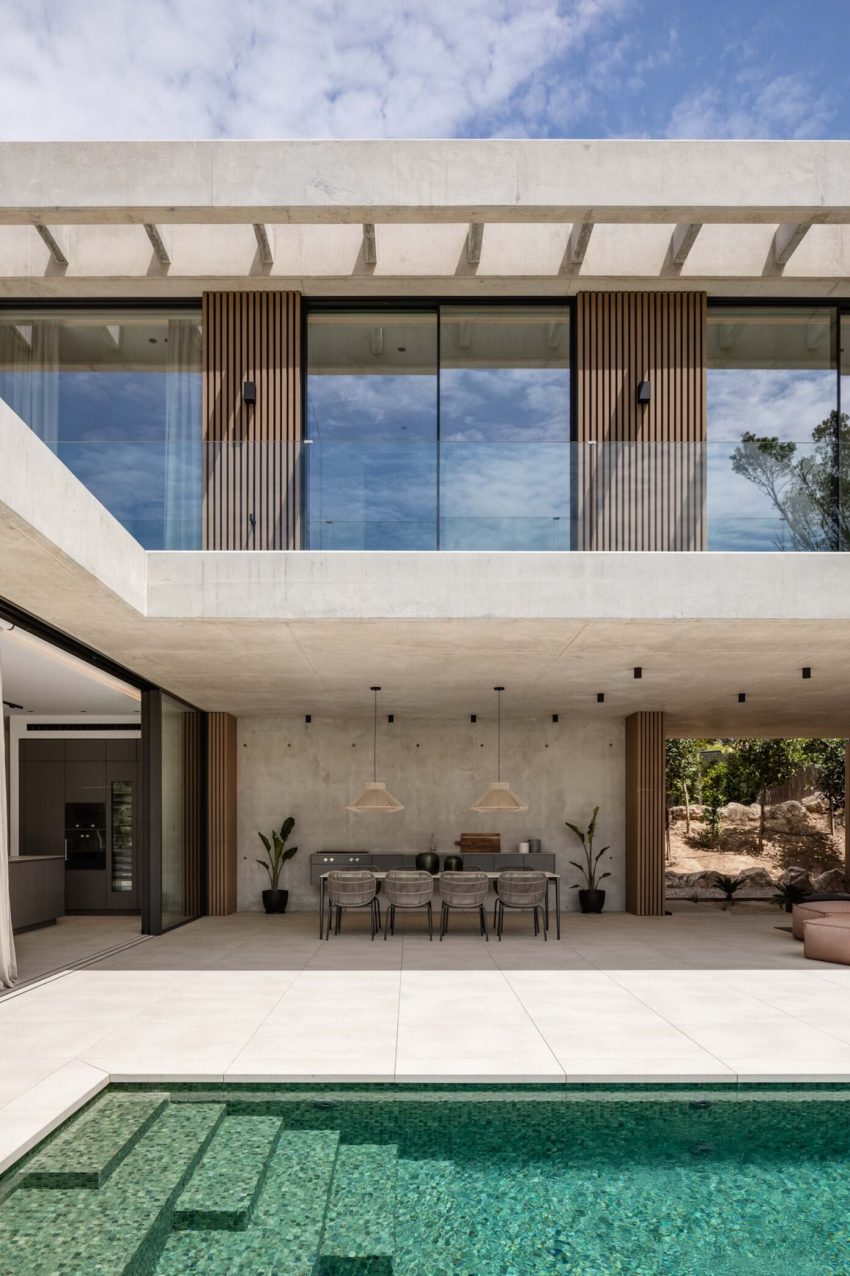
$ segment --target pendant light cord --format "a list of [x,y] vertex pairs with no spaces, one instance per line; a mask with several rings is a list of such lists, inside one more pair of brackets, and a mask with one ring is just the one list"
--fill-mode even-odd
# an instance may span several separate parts
[[498,708],[497,713],[497,781],[500,782],[501,778],[500,772],[501,754],[501,689],[497,689],[497,704]]

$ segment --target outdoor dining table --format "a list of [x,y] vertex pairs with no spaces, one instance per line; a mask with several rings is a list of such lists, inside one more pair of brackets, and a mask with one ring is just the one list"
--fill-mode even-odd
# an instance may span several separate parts
[[[554,901],[556,924],[556,939],[561,940],[560,923],[560,874],[545,871],[547,882],[545,901],[545,920],[547,928],[549,924],[550,906],[549,900],[550,888],[554,888]],[[323,938],[323,923],[325,904],[326,880],[330,871],[347,871],[345,870],[330,870],[321,874],[319,878],[319,939]],[[370,872],[379,882],[387,877],[387,870],[376,870],[365,866],[364,871]],[[495,881],[501,876],[501,872],[480,870],[469,871],[482,871],[490,881]],[[506,871],[523,871],[521,870],[502,870]],[[440,874],[436,874],[434,878],[439,878]]]

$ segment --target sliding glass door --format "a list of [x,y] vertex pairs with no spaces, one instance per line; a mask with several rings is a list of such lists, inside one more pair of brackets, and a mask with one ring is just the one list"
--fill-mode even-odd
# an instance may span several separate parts
[[205,808],[205,714],[159,690],[143,694],[143,746],[147,825],[145,879],[142,930],[155,935],[199,916],[205,911],[205,886],[202,849],[204,838],[203,815]]

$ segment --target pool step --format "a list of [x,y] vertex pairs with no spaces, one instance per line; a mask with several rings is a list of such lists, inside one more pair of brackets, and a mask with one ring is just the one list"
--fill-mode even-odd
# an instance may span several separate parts
[[395,1218],[398,1166],[397,1146],[392,1144],[341,1145],[338,1150],[323,1232],[317,1276],[351,1276],[362,1273],[372,1276],[392,1276],[395,1241]]
[[156,1276],[185,1276],[189,1273],[222,1271],[231,1276],[314,1276],[339,1139],[337,1131],[283,1130],[277,1140],[253,1214],[245,1232],[175,1230],[168,1238],[155,1269]]
[[29,1162],[21,1177],[21,1184],[28,1188],[66,1188],[77,1187],[94,1189],[102,1186],[144,1133],[162,1112],[168,1101],[168,1095],[115,1095],[107,1094]]
[[406,1203],[415,1202],[415,1209],[405,1208],[396,1218],[394,1276],[417,1276],[422,1270],[422,1255],[429,1255],[434,1272],[452,1272],[455,1248],[451,1234],[458,1207],[458,1179],[454,1163],[449,1160],[400,1160],[398,1164],[398,1199]]
[[219,1127],[207,1151],[178,1200],[174,1212],[173,1226],[178,1229],[207,1230],[241,1230],[246,1227],[264,1182],[282,1123],[278,1116],[227,1116]]
[[7,1198],[0,1213],[0,1272],[31,1276],[139,1276],[150,1271],[171,1225],[171,1209],[226,1113],[223,1103],[194,1102],[169,1105],[139,1139],[99,1190],[75,1187],[44,1190],[20,1189]]

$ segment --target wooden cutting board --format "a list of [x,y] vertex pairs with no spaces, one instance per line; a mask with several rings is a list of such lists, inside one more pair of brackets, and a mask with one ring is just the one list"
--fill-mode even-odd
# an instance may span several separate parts
[[454,844],[460,848],[462,854],[495,854],[501,852],[501,833],[485,833],[483,834],[461,834],[460,840]]

